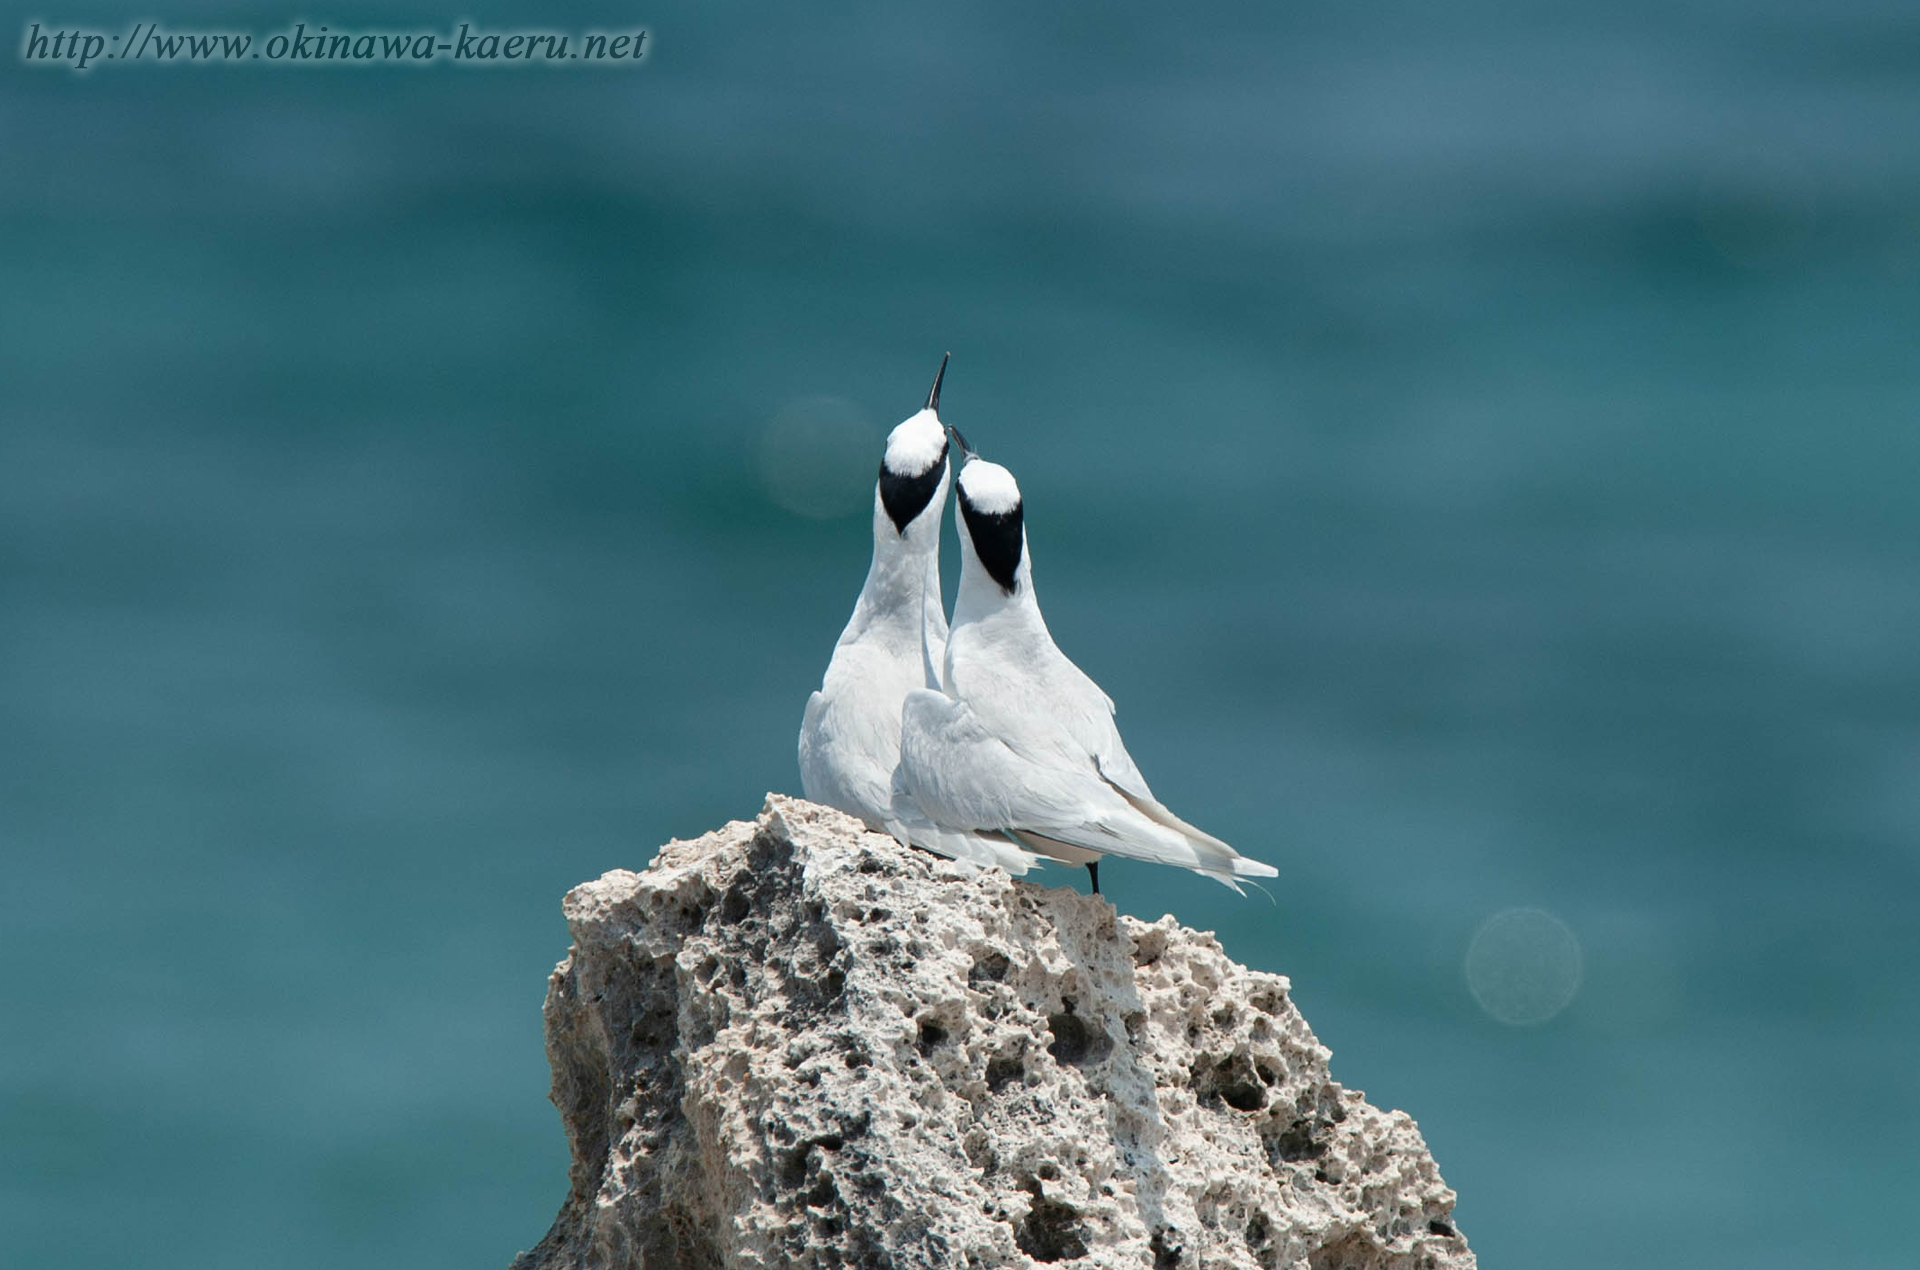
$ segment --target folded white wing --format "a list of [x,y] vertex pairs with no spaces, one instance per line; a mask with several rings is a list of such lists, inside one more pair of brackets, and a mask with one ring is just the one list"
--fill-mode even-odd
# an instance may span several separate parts
[[902,750],[895,789],[911,799],[928,821],[945,828],[1008,834],[1045,853],[1053,842],[1094,854],[1110,854],[1193,869],[1239,891],[1235,876],[1268,876],[1269,867],[1241,857],[1225,844],[1188,826],[1149,797],[1141,802],[1105,777],[1091,755],[1074,762],[1074,739],[1048,727],[1045,714],[1030,713],[1028,735],[1005,737],[986,726],[970,705],[924,688],[907,694],[903,710]]

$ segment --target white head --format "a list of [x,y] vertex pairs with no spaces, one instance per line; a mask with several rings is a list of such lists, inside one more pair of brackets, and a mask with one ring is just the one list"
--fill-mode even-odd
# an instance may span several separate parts
[[1028,566],[1021,495],[1015,479],[1006,468],[973,455],[970,450],[957,482],[958,499],[963,527],[963,562],[970,556],[1007,597],[1015,594],[1030,571]]
[[[938,416],[939,394],[947,362],[944,358],[924,408],[892,429],[879,471],[877,494],[878,506],[897,537],[906,537],[909,528],[932,507],[932,523],[937,525],[948,478],[948,439]],[[886,525],[877,514],[875,528],[877,536],[884,533]]]

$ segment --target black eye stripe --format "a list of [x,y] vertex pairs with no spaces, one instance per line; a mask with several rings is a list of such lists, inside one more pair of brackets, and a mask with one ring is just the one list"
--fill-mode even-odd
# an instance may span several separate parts
[[975,551],[985,569],[1006,594],[1011,595],[1016,589],[1016,575],[1023,553],[1023,504],[1017,502],[1008,512],[992,513],[977,509],[968,498],[963,485],[959,489],[959,504]]
[[883,460],[879,472],[879,486],[882,503],[899,534],[904,535],[907,527],[930,503],[945,472],[947,459],[946,447],[944,442],[939,459],[922,474],[915,476],[902,476],[891,471]]

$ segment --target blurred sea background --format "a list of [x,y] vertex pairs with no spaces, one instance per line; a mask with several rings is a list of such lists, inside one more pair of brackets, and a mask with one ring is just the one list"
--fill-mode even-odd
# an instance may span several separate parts
[[650,58],[628,68],[0,67],[0,1246],[18,1267],[498,1267],[541,1236],[564,1195],[566,1148],[547,1090],[539,1011],[568,887],[798,790],[794,733],[867,567],[870,484],[885,430],[914,409],[950,348],[944,414],[1024,484],[1039,593],[1059,643],[1115,697],[1133,755],[1172,807],[1281,870],[1273,903],[1124,861],[1102,879],[1121,911],[1217,929],[1232,956],[1289,976],[1342,1081],[1418,1118],[1486,1266],[1910,1267],[1920,1061],[1920,7],[1874,0],[1165,7],[649,5],[122,9],[6,5],[4,26],[344,27],[649,28]]

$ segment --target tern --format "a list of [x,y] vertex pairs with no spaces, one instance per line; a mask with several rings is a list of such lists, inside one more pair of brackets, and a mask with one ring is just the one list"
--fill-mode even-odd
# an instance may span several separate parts
[[911,840],[913,828],[899,812],[906,808],[945,832],[1008,838],[1041,855],[1087,867],[1097,894],[1099,861],[1105,854],[1186,867],[1244,894],[1238,879],[1278,876],[1275,867],[1240,855],[1231,846],[1181,819],[1157,800],[1120,739],[1112,699],[1055,646],[1035,597],[1020,489],[1008,469],[977,457],[959,431],[949,428],[965,459],[956,483],[962,574],[940,673],[932,668],[932,641],[926,642],[926,685],[905,693],[892,832]]
[[[870,568],[852,614],[836,644],[820,689],[809,696],[798,740],[798,757],[805,797],[857,816],[875,831],[887,832],[889,822],[918,821],[910,807],[895,813],[893,785],[900,754],[902,704],[908,691],[926,686],[928,658],[942,656],[948,630],[940,599],[939,535],[951,477],[948,438],[938,413],[947,357],[943,359],[923,408],[891,430],[879,470],[873,506],[873,553]],[[1036,857],[1003,838],[920,824],[914,844],[977,865],[998,865],[1023,875]]]

